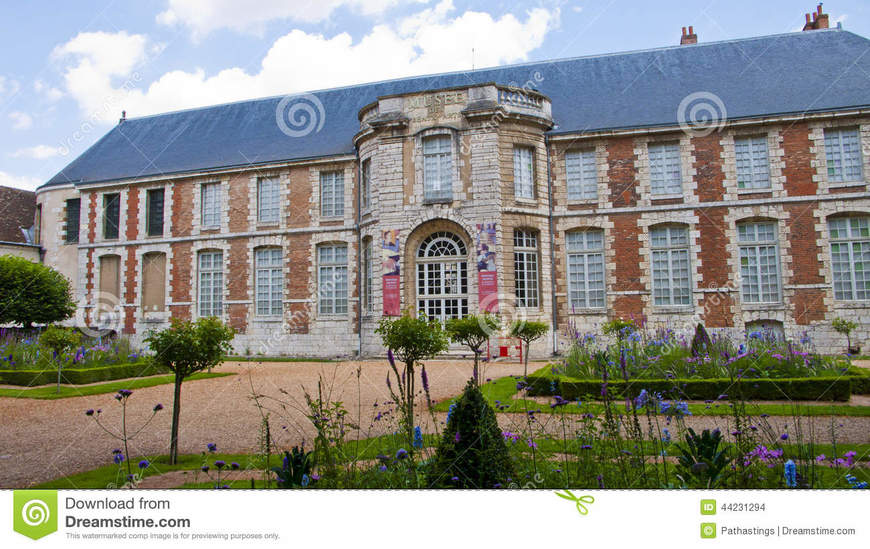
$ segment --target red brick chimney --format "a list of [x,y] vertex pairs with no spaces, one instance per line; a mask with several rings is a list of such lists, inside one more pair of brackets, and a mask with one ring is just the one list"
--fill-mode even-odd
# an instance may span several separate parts
[[803,28],[804,31],[823,29],[829,28],[829,15],[822,12],[822,3],[819,3],[816,12],[812,13],[812,18],[810,13],[805,14],[806,18],[806,22]]
[[693,30],[693,26],[688,26],[688,33],[686,27],[682,27],[681,45],[692,44],[696,44],[698,40],[696,35]]

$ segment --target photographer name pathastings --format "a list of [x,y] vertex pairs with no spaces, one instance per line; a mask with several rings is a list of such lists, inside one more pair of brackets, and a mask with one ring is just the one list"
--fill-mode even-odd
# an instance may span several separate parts
[[771,537],[794,536],[853,536],[857,534],[856,528],[852,527],[810,526],[805,526],[791,524],[769,527],[761,527],[755,526],[749,527],[720,525],[719,536],[750,536]]

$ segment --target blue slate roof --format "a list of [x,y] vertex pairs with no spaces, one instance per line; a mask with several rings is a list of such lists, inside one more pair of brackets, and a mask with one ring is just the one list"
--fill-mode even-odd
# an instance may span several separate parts
[[401,79],[313,92],[323,105],[326,116],[321,130],[302,137],[287,137],[276,124],[276,108],[283,97],[273,97],[130,119],[118,125],[50,180],[46,185],[99,182],[354,153],[352,138],[359,129],[358,111],[381,96],[489,82],[521,85],[540,73],[539,91],[551,98],[556,133],[676,125],[678,104],[691,92],[710,91],[723,100],[729,119],[792,113],[840,110],[870,105],[870,40],[842,30],[832,29],[533,63]]

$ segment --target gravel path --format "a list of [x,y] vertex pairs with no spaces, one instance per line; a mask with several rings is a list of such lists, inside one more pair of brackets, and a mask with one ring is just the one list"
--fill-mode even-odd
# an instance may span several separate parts
[[[246,453],[257,451],[261,415],[252,399],[252,385],[271,414],[273,438],[282,448],[313,439],[313,430],[301,412],[304,407],[303,385],[310,393],[316,392],[318,375],[323,375],[325,388],[334,387],[329,400],[342,400],[355,423],[360,415],[363,436],[372,436],[396,429],[394,420],[372,421],[376,414],[388,408],[389,395],[385,382],[389,367],[385,361],[350,361],[338,363],[225,363],[218,371],[235,372],[239,375],[189,382],[183,387],[180,444],[180,453],[200,453],[208,442],[216,442],[221,452]],[[0,488],[20,488],[111,463],[111,451],[120,445],[83,413],[87,408],[102,409],[102,422],[113,430],[120,424],[120,406],[110,394],[52,400],[0,398]],[[167,407],[130,443],[130,452],[134,459],[168,453],[172,386],[168,384],[136,390],[129,400],[127,411],[130,431],[135,431],[150,416],[152,407],[158,402]],[[433,400],[439,400],[459,394],[472,370],[469,361],[432,360],[427,365]],[[835,418],[837,441],[870,443],[870,418]],[[802,419],[804,431],[813,424],[819,443],[830,439],[831,417]],[[484,376],[493,378],[522,373],[522,364],[497,363],[489,366]],[[717,426],[727,429],[727,418],[699,417],[688,419],[688,425],[697,428]],[[508,430],[524,419],[520,416],[500,414],[500,423]],[[778,429],[782,429],[792,421],[790,417],[773,417],[768,420]],[[424,430],[432,430],[432,417],[421,419]],[[556,427],[551,417],[547,430]],[[442,421],[444,414],[437,414],[435,421]],[[541,365],[530,365],[531,372]]]

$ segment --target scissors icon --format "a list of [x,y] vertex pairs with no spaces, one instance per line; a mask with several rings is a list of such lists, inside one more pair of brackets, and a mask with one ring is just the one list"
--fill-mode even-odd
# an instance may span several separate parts
[[582,515],[588,514],[588,510],[585,504],[589,504],[590,505],[594,503],[594,497],[590,495],[585,495],[578,497],[568,490],[564,490],[564,493],[555,492],[556,495],[564,499],[575,502],[578,512]]

